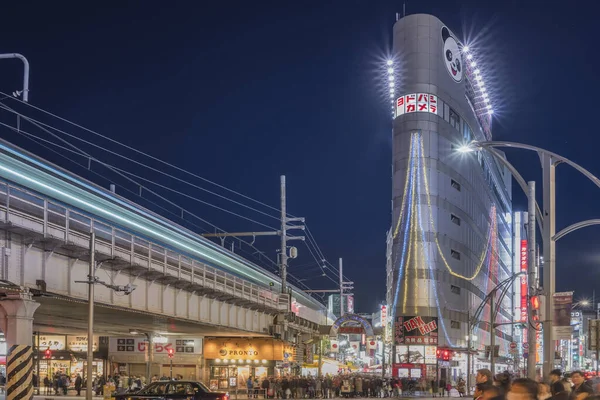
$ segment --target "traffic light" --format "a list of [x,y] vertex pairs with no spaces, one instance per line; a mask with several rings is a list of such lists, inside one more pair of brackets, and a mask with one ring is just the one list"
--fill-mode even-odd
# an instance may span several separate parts
[[169,358],[173,358],[174,354],[174,352],[173,348],[170,348],[166,351],[168,352],[168,356]]
[[531,304],[532,310],[536,311],[540,309],[540,300],[539,296],[531,296]]
[[437,349],[436,354],[438,360],[446,361],[450,361],[452,359],[453,353],[451,350],[443,349]]
[[51,359],[52,355],[52,352],[49,348],[45,350],[45,359]]

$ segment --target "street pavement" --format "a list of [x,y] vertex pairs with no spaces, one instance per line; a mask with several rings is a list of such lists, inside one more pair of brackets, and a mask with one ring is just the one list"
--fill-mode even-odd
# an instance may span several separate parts
[[[81,396],[75,396],[69,395],[65,396],[43,395],[35,395],[33,400],[80,400],[85,399],[85,395],[83,391]],[[416,395],[418,396],[406,397],[402,396],[398,398],[387,398],[391,400],[393,399],[400,400],[443,400],[439,397],[420,396]],[[236,397],[234,393],[230,393],[230,400],[248,400],[248,397],[245,395],[240,395]],[[93,400],[101,400],[104,398],[101,396],[93,396]],[[0,394],[0,400],[5,400],[5,394]],[[363,399],[375,399],[373,398],[363,398],[355,397],[356,400]],[[452,398],[458,398],[459,396],[453,394]],[[342,399],[341,397],[336,399]]]

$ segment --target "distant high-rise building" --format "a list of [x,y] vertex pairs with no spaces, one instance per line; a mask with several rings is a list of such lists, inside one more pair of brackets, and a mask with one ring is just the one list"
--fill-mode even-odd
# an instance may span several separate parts
[[[388,234],[387,271],[388,337],[393,343],[394,374],[425,374],[434,378],[436,371],[436,351],[453,350],[452,363],[443,363],[441,376],[457,378],[467,373],[466,353],[455,350],[467,347],[469,323],[488,294],[496,285],[513,274],[511,173],[485,151],[459,153],[458,149],[473,140],[482,141],[491,140],[491,127],[493,91],[486,83],[494,81],[484,59],[480,58],[477,49],[469,49],[452,30],[434,16],[418,14],[399,18],[394,27],[392,56],[388,64],[390,94],[393,100],[393,202],[392,225]],[[487,304],[477,316],[482,321],[473,327],[473,347],[482,350],[489,341],[490,308]],[[508,355],[513,331],[510,325],[503,325],[494,330],[500,356]],[[512,285],[500,304],[495,323],[512,322]],[[472,364],[473,369],[489,367],[489,360],[484,359],[482,351]],[[507,360],[500,357],[498,369],[512,367]],[[410,364],[402,358],[410,358]]]

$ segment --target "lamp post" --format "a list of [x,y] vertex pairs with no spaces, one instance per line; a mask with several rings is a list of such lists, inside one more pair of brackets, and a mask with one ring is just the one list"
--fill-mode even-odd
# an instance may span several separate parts
[[555,188],[555,169],[558,164],[567,164],[582,174],[600,188],[600,180],[586,169],[568,159],[557,154],[535,146],[513,142],[499,141],[475,141],[459,148],[460,152],[465,153],[477,150],[485,150],[498,161],[510,170],[516,180],[527,194],[527,189],[523,178],[514,167],[500,154],[493,148],[504,147],[522,149],[536,152],[540,156],[542,171],[543,207],[541,211],[536,203],[536,215],[542,232],[544,265],[544,291],[546,295],[545,314],[543,335],[544,353],[543,376],[548,377],[550,372],[553,368],[555,345],[555,337],[553,327],[553,319],[555,284],[555,242],[567,234],[583,227],[600,224],[600,219],[587,220],[571,225],[556,233],[555,219],[556,215]]

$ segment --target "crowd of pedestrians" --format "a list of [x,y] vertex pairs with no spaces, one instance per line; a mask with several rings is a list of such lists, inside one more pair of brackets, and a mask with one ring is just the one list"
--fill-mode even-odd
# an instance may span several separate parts
[[[464,379],[460,379],[456,382],[447,382],[443,379],[439,380],[400,378],[386,378],[365,374],[341,374],[339,375],[327,375],[321,378],[313,377],[267,377],[261,380],[250,377],[246,382],[249,398],[292,399],[311,399],[385,397],[395,398],[412,396],[429,397],[449,397],[454,388],[459,397],[469,397]],[[600,400],[600,379],[587,381],[583,372],[575,371],[566,376],[559,370],[552,371],[548,382],[540,382],[526,378],[513,377],[510,373],[504,372],[493,376],[489,370],[483,369],[477,371],[473,400]]]
[[474,400],[600,400],[600,385],[591,380],[586,380],[584,373],[580,371],[574,371],[565,377],[560,370],[554,370],[550,373],[549,382],[540,382],[527,378],[512,378],[510,374],[506,372],[492,377],[491,371],[485,369],[477,371],[476,384],[474,390]]

